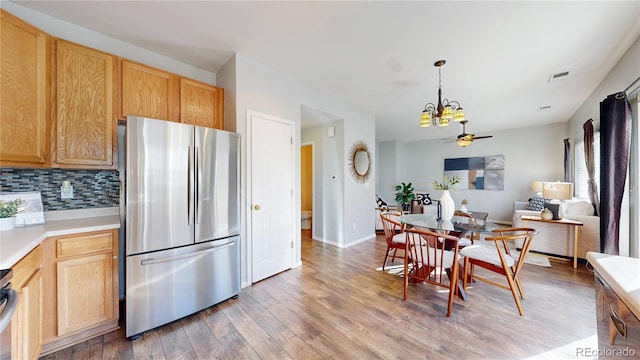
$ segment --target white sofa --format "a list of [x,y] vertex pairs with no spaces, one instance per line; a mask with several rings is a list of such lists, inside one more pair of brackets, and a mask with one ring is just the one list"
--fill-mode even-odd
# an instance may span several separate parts
[[[577,220],[583,223],[580,232],[580,237],[578,241],[578,247],[577,258],[586,259],[586,252],[591,251],[600,252],[600,218],[594,215],[592,204],[587,201],[574,199],[572,200],[563,201],[561,207],[563,218]],[[569,257],[573,257],[573,226],[566,226],[540,222],[528,222],[528,226],[538,229],[539,233],[534,239],[531,250],[556,255]],[[520,227],[524,226],[524,221],[521,216],[530,215],[540,216],[540,211],[527,210],[528,201],[516,201],[513,205],[513,217],[512,221],[514,227]]]

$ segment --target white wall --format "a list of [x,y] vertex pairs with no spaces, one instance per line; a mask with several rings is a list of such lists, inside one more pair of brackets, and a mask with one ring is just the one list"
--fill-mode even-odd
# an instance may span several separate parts
[[[335,122],[336,134],[342,133],[344,137],[336,136],[335,143],[316,153],[315,162],[323,167],[315,171],[324,177],[315,183],[323,187],[319,192],[323,199],[314,199],[314,203],[327,204],[326,208],[318,209],[314,206],[314,219],[313,226],[321,226],[324,230],[322,234],[325,241],[341,246],[348,246],[358,241],[374,236],[373,222],[375,216],[373,207],[374,189],[375,185],[351,184],[354,180],[347,176],[345,171],[348,148],[355,140],[361,140],[374,145],[375,137],[374,116],[342,102],[327,94],[319,93],[295,79],[267,67],[241,54],[237,54],[223,67],[217,84],[224,88],[226,96],[235,98],[234,116],[227,116],[225,122],[235,121],[235,131],[242,135],[241,150],[241,188],[246,190],[248,185],[246,175],[247,158],[246,153],[246,111],[251,110],[294,121],[296,125],[294,143],[294,148],[299,148],[301,143],[300,128],[301,108],[305,106],[331,114],[344,120]],[[241,278],[244,286],[249,283],[247,257],[246,251],[251,244],[246,227],[250,199],[245,199],[241,209],[243,229],[243,258]],[[298,233],[295,243],[296,263],[300,263],[300,238]],[[300,181],[298,176],[293,196],[300,199]],[[295,153],[296,174],[299,174],[300,158],[299,151]],[[298,200],[295,212],[300,214],[300,204]],[[300,218],[296,217],[296,226],[300,228]]]
[[[178,61],[173,59],[127,43],[59,19],[16,4],[9,1],[0,1],[0,7],[14,15],[53,36],[95,49],[154,67],[189,78],[216,86],[216,74]],[[114,24],[114,26],[126,26],[126,24]]]
[[387,141],[385,142],[380,142],[376,144],[376,167],[378,171],[376,171],[376,192],[382,200],[384,200],[389,205],[394,205],[395,203],[394,187],[401,182],[396,178],[397,172],[396,167],[397,163],[396,158],[396,153],[397,141]]
[[[554,181],[563,179],[564,160],[563,155],[564,147],[563,140],[566,136],[566,123],[555,124],[492,132],[493,138],[475,141],[466,148],[460,147],[453,143],[445,143],[441,140],[434,140],[402,143],[398,142],[395,147],[396,155],[382,154],[385,149],[393,150],[393,145],[386,142],[379,144],[381,164],[378,194],[394,194],[393,186],[401,182],[412,182],[416,190],[427,190],[432,199],[439,199],[442,192],[433,189],[430,184],[434,180],[442,178],[444,170],[444,159],[448,158],[505,155],[504,191],[478,190],[459,190],[451,193],[458,209],[463,198],[469,201],[467,208],[471,210],[489,212],[489,220],[511,222],[513,202],[517,200],[525,201],[532,196],[531,183],[538,180]],[[394,199],[393,195],[387,195],[388,199]],[[390,160],[395,157],[395,164]]]
[[[344,192],[342,169],[344,148],[344,120],[339,120],[326,125],[321,125],[306,129],[301,132],[302,143],[314,142],[314,167],[313,172],[315,188],[315,194],[313,206],[313,239],[337,245],[341,244],[344,239],[343,229],[344,225],[344,208],[343,204]],[[335,137],[327,137],[327,126],[333,126],[335,130]]]

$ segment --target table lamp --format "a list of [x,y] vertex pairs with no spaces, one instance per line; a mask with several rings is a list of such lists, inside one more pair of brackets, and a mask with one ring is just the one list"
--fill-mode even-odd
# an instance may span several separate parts
[[572,198],[573,192],[573,183],[565,182],[543,182],[542,189],[543,197],[551,200],[549,203],[545,204],[545,208],[549,209],[552,212],[553,216],[552,220],[558,220],[562,219],[561,206],[561,200],[567,200]]

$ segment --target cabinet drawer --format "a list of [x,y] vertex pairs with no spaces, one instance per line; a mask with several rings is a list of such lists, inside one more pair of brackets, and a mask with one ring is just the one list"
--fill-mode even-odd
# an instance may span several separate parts
[[58,238],[56,241],[56,254],[57,258],[61,258],[84,254],[109,250],[113,248],[113,232],[100,232],[98,233],[91,233],[84,235],[76,235],[69,237]]
[[42,250],[40,245],[39,245],[29,253],[13,266],[13,277],[12,281],[14,289],[20,289],[31,277],[37,270],[42,268]]

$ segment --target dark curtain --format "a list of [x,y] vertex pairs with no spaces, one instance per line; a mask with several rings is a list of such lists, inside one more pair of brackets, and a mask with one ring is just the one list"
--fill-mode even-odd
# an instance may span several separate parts
[[595,211],[595,215],[599,215],[600,208],[597,185],[595,179],[594,148],[594,135],[593,120],[589,119],[583,124],[584,134],[584,149],[586,168],[588,175],[588,194]]
[[601,253],[619,255],[619,223],[621,206],[629,160],[632,121],[631,106],[623,92],[622,96],[610,95],[600,103],[600,144],[601,148],[600,181],[601,188],[600,195],[600,225]]
[[566,138],[565,140],[564,138],[564,182],[571,182],[571,153],[570,155],[571,147],[569,139],[570,138]]

